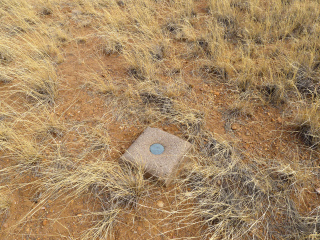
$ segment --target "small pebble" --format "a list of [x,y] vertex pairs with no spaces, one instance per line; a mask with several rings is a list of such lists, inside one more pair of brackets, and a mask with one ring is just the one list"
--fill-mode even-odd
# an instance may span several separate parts
[[125,4],[123,1],[117,1],[118,6],[123,7]]
[[320,188],[316,188],[318,189],[315,189],[318,195],[319,194],[320,196]]
[[164,207],[164,202],[160,200],[158,201],[157,202],[157,206],[161,208]]
[[45,218],[45,220],[43,220],[42,225],[45,226],[46,226],[48,222]]
[[233,130],[237,130],[239,127],[239,125],[237,124],[232,124],[231,129]]

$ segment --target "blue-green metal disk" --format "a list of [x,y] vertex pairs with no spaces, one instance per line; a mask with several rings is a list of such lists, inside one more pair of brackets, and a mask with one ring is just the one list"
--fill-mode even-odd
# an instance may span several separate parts
[[152,144],[150,147],[150,152],[155,155],[159,155],[163,153],[164,151],[164,146],[158,143],[154,143],[156,144]]

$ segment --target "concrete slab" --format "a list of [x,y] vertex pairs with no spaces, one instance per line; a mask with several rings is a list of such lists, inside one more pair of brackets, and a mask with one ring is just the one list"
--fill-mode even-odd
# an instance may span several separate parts
[[161,179],[165,180],[167,184],[172,180],[171,178],[175,175],[179,167],[179,165],[190,148],[191,144],[178,137],[163,131],[161,129],[148,127],[144,131],[136,140],[127,150],[122,156],[122,158],[128,161],[141,165],[145,168],[147,172]]

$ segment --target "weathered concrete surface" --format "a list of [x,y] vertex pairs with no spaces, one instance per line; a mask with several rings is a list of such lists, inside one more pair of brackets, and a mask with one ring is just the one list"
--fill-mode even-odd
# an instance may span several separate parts
[[[161,179],[165,180],[167,184],[172,180],[171,178],[175,175],[180,163],[183,159],[184,155],[187,153],[191,146],[190,143],[183,140],[178,137],[163,131],[157,128],[148,127],[136,140],[127,150],[125,154],[123,154],[122,158],[131,162],[141,165],[145,168],[147,172]],[[164,152],[159,155],[155,155],[150,152],[150,145],[158,143],[164,146]]]

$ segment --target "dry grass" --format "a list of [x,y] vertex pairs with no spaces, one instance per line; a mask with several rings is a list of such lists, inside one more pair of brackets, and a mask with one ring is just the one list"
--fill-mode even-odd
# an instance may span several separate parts
[[[144,171],[140,168],[132,169],[132,166],[125,163],[121,165],[96,159],[96,161],[90,164],[84,164],[79,161],[77,162],[72,159],[59,158],[46,163],[44,167],[45,170],[43,182],[46,183],[40,188],[44,189],[42,199],[50,199],[54,200],[62,198],[66,201],[74,200],[81,197],[86,196],[92,201],[98,203],[98,209],[87,209],[91,220],[91,226],[88,231],[84,231],[82,239],[93,239],[106,238],[113,235],[112,230],[119,214],[127,209],[136,205],[141,197],[145,195],[150,187],[147,182],[143,177]],[[43,204],[41,201],[39,204]]]
[[[292,200],[292,195],[296,194],[298,198],[301,190],[310,184],[312,177],[304,170],[302,166],[298,166],[298,170],[294,170],[289,166],[280,166],[274,163],[268,163],[272,166],[266,169],[264,164],[259,166],[260,161],[255,159],[250,166],[243,165],[240,160],[235,157],[225,155],[223,159],[227,161],[223,165],[215,163],[221,160],[221,152],[217,149],[214,154],[210,156],[211,161],[208,165],[208,158],[199,158],[206,163],[200,162],[193,166],[186,179],[187,192],[183,193],[185,201],[194,201],[195,205],[191,213],[196,217],[203,219],[203,224],[208,227],[202,235],[203,239],[215,239],[219,238],[226,239],[272,239],[273,237],[287,239],[298,238],[296,239],[311,238],[317,230],[319,223],[316,215],[302,216],[297,209],[297,204],[301,204]],[[307,218],[312,221],[307,222]]]
[[319,116],[320,118],[319,111],[319,102],[317,102],[310,104],[310,105],[300,109],[296,121],[296,126],[298,131],[298,135],[301,137],[305,144],[309,146],[314,148],[318,147],[318,146],[320,142],[320,121]]
[[1,197],[2,195],[0,202],[0,216],[4,214],[8,213],[8,212],[10,208],[11,203],[10,199],[9,194],[8,192],[2,190],[1,193]]
[[[74,199],[86,198],[86,221],[91,222],[81,234],[68,233],[70,238],[87,239],[116,239],[115,230],[125,214],[148,207],[148,201],[154,191],[168,191],[174,194],[175,206],[166,212],[166,219],[175,223],[155,236],[150,229],[148,239],[169,233],[193,227],[198,228],[191,237],[205,239],[320,239],[319,207],[309,203],[305,196],[306,192],[318,198],[314,191],[320,178],[317,158],[320,139],[319,95],[320,91],[320,57],[319,53],[320,15],[319,1],[311,0],[261,1],[205,0],[201,1],[131,0],[118,1],[88,0],[67,1],[47,0],[0,0],[0,72],[0,189],[5,188],[6,192],[0,194],[0,233],[8,239],[24,231],[24,227],[49,200],[57,204]],[[145,179],[143,168],[116,161],[123,151],[119,146],[131,142],[136,135],[122,135],[119,125],[129,127],[173,127],[179,136],[194,144],[191,160],[176,180],[172,191]],[[243,150],[231,135],[221,136],[209,130],[210,124],[238,119],[245,120],[259,118],[258,107],[279,110],[290,122],[281,122],[284,129],[295,132],[295,140],[301,139],[286,156],[275,154],[271,157]],[[10,214],[10,194],[28,187],[42,195],[37,204],[8,230],[2,232],[2,225]],[[220,106],[215,100],[219,94],[224,95]],[[282,131],[273,140],[279,140],[287,131]],[[86,113],[97,106],[101,107],[94,113]],[[223,116],[218,122],[215,118],[218,112]],[[311,156],[306,164],[303,154]],[[69,115],[73,111],[79,119]],[[81,105],[88,106],[83,111]],[[118,135],[127,139],[117,139]],[[58,216],[53,222],[61,220]]]

